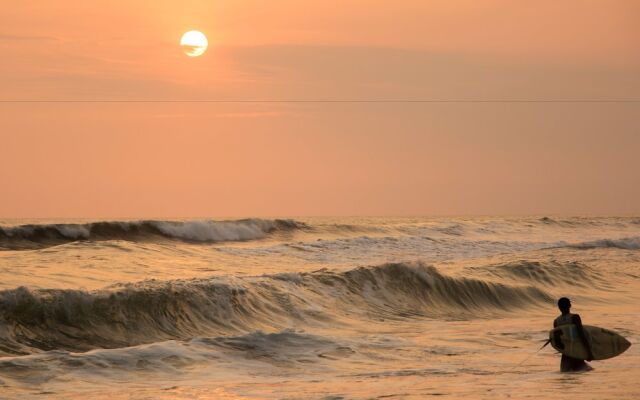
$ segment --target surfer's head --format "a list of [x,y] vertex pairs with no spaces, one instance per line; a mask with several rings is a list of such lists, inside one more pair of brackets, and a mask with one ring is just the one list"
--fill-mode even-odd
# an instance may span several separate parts
[[571,303],[570,299],[566,297],[563,297],[558,300],[558,307],[560,310],[560,311],[564,313],[568,313],[571,307]]

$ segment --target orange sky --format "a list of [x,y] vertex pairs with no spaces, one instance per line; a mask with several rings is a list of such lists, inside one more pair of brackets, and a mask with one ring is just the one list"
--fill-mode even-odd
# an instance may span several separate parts
[[[566,0],[523,2],[508,0],[344,0],[340,1],[246,0],[118,1],[22,0],[0,11],[0,98],[0,134],[0,218],[53,217],[202,217],[206,216],[474,214],[581,213],[615,214],[640,212],[640,119],[640,103],[478,103],[422,104],[179,103],[14,103],[18,100],[385,100],[627,100],[640,99],[640,4],[634,0]],[[206,33],[212,46],[202,58],[188,59],[177,46],[182,32],[196,28]]]

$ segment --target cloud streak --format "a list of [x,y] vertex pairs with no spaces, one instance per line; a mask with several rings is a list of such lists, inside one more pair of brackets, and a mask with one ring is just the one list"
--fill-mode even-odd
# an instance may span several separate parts
[[4,34],[0,33],[0,41],[56,41],[60,39],[52,36],[34,36],[26,35]]
[[363,46],[270,45],[266,46],[237,46],[219,47],[207,58],[191,64],[181,53],[161,66],[155,59],[165,57],[164,49],[154,49],[152,54],[123,51],[116,62],[104,61],[105,54],[85,55],[81,50],[68,54],[35,54],[29,59],[17,59],[13,64],[0,66],[0,84],[4,79],[4,99],[21,99],[29,92],[29,100],[134,100],[181,101],[362,100],[442,100],[446,101],[537,100],[637,100],[640,96],[640,77],[636,70],[578,63],[558,65],[546,62],[525,63],[506,57],[460,54],[411,49]]

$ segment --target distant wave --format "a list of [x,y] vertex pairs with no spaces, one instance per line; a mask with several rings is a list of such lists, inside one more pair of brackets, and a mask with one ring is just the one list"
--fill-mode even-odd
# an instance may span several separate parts
[[233,221],[211,221],[207,220],[182,222],[172,221],[132,221],[97,222],[81,224],[60,224],[26,225],[11,227],[0,227],[0,249],[17,250],[42,248],[82,240],[117,240],[140,241],[161,238],[197,242],[214,242],[241,241],[261,239],[276,231],[288,231],[306,228],[305,224],[292,220],[276,220],[246,219]]
[[335,323],[345,319],[397,319],[423,317],[451,319],[474,318],[549,302],[552,298],[545,291],[531,286],[512,286],[483,280],[451,277],[442,274],[435,268],[418,263],[414,264],[397,263],[373,267],[363,267],[341,273],[326,271],[310,273],[291,273],[249,278],[228,277],[203,280],[173,281],[166,282],[150,281],[97,291],[65,290],[33,290],[23,287],[0,292],[0,327],[0,351],[9,354],[24,354],[55,349],[82,351],[98,348],[116,348],[171,339],[188,339],[205,335],[238,335],[258,330],[273,331],[307,324]]
[[628,250],[636,250],[640,249],[640,237],[627,237],[629,238],[613,239],[605,239],[590,241],[583,242],[571,244],[563,244],[557,247],[564,247],[582,249],[609,248],[614,248]]
[[624,227],[630,224],[637,224],[637,219],[625,217],[573,217],[559,218],[543,217],[538,219],[539,223],[550,226],[555,226],[564,228],[591,227],[607,226],[610,227]]

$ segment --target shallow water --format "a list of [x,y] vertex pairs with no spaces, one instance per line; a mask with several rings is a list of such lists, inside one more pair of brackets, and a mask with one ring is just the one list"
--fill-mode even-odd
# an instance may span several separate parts
[[[0,221],[0,398],[65,398],[342,399],[451,397],[456,398],[527,398],[579,396],[583,398],[638,398],[640,313],[640,218],[481,218],[303,218],[287,220],[189,221]],[[538,352],[557,313],[554,303],[559,296],[569,296],[585,323],[617,330],[632,342],[630,350],[614,359],[592,363],[596,370],[580,374],[559,374],[559,355],[548,347]]]

